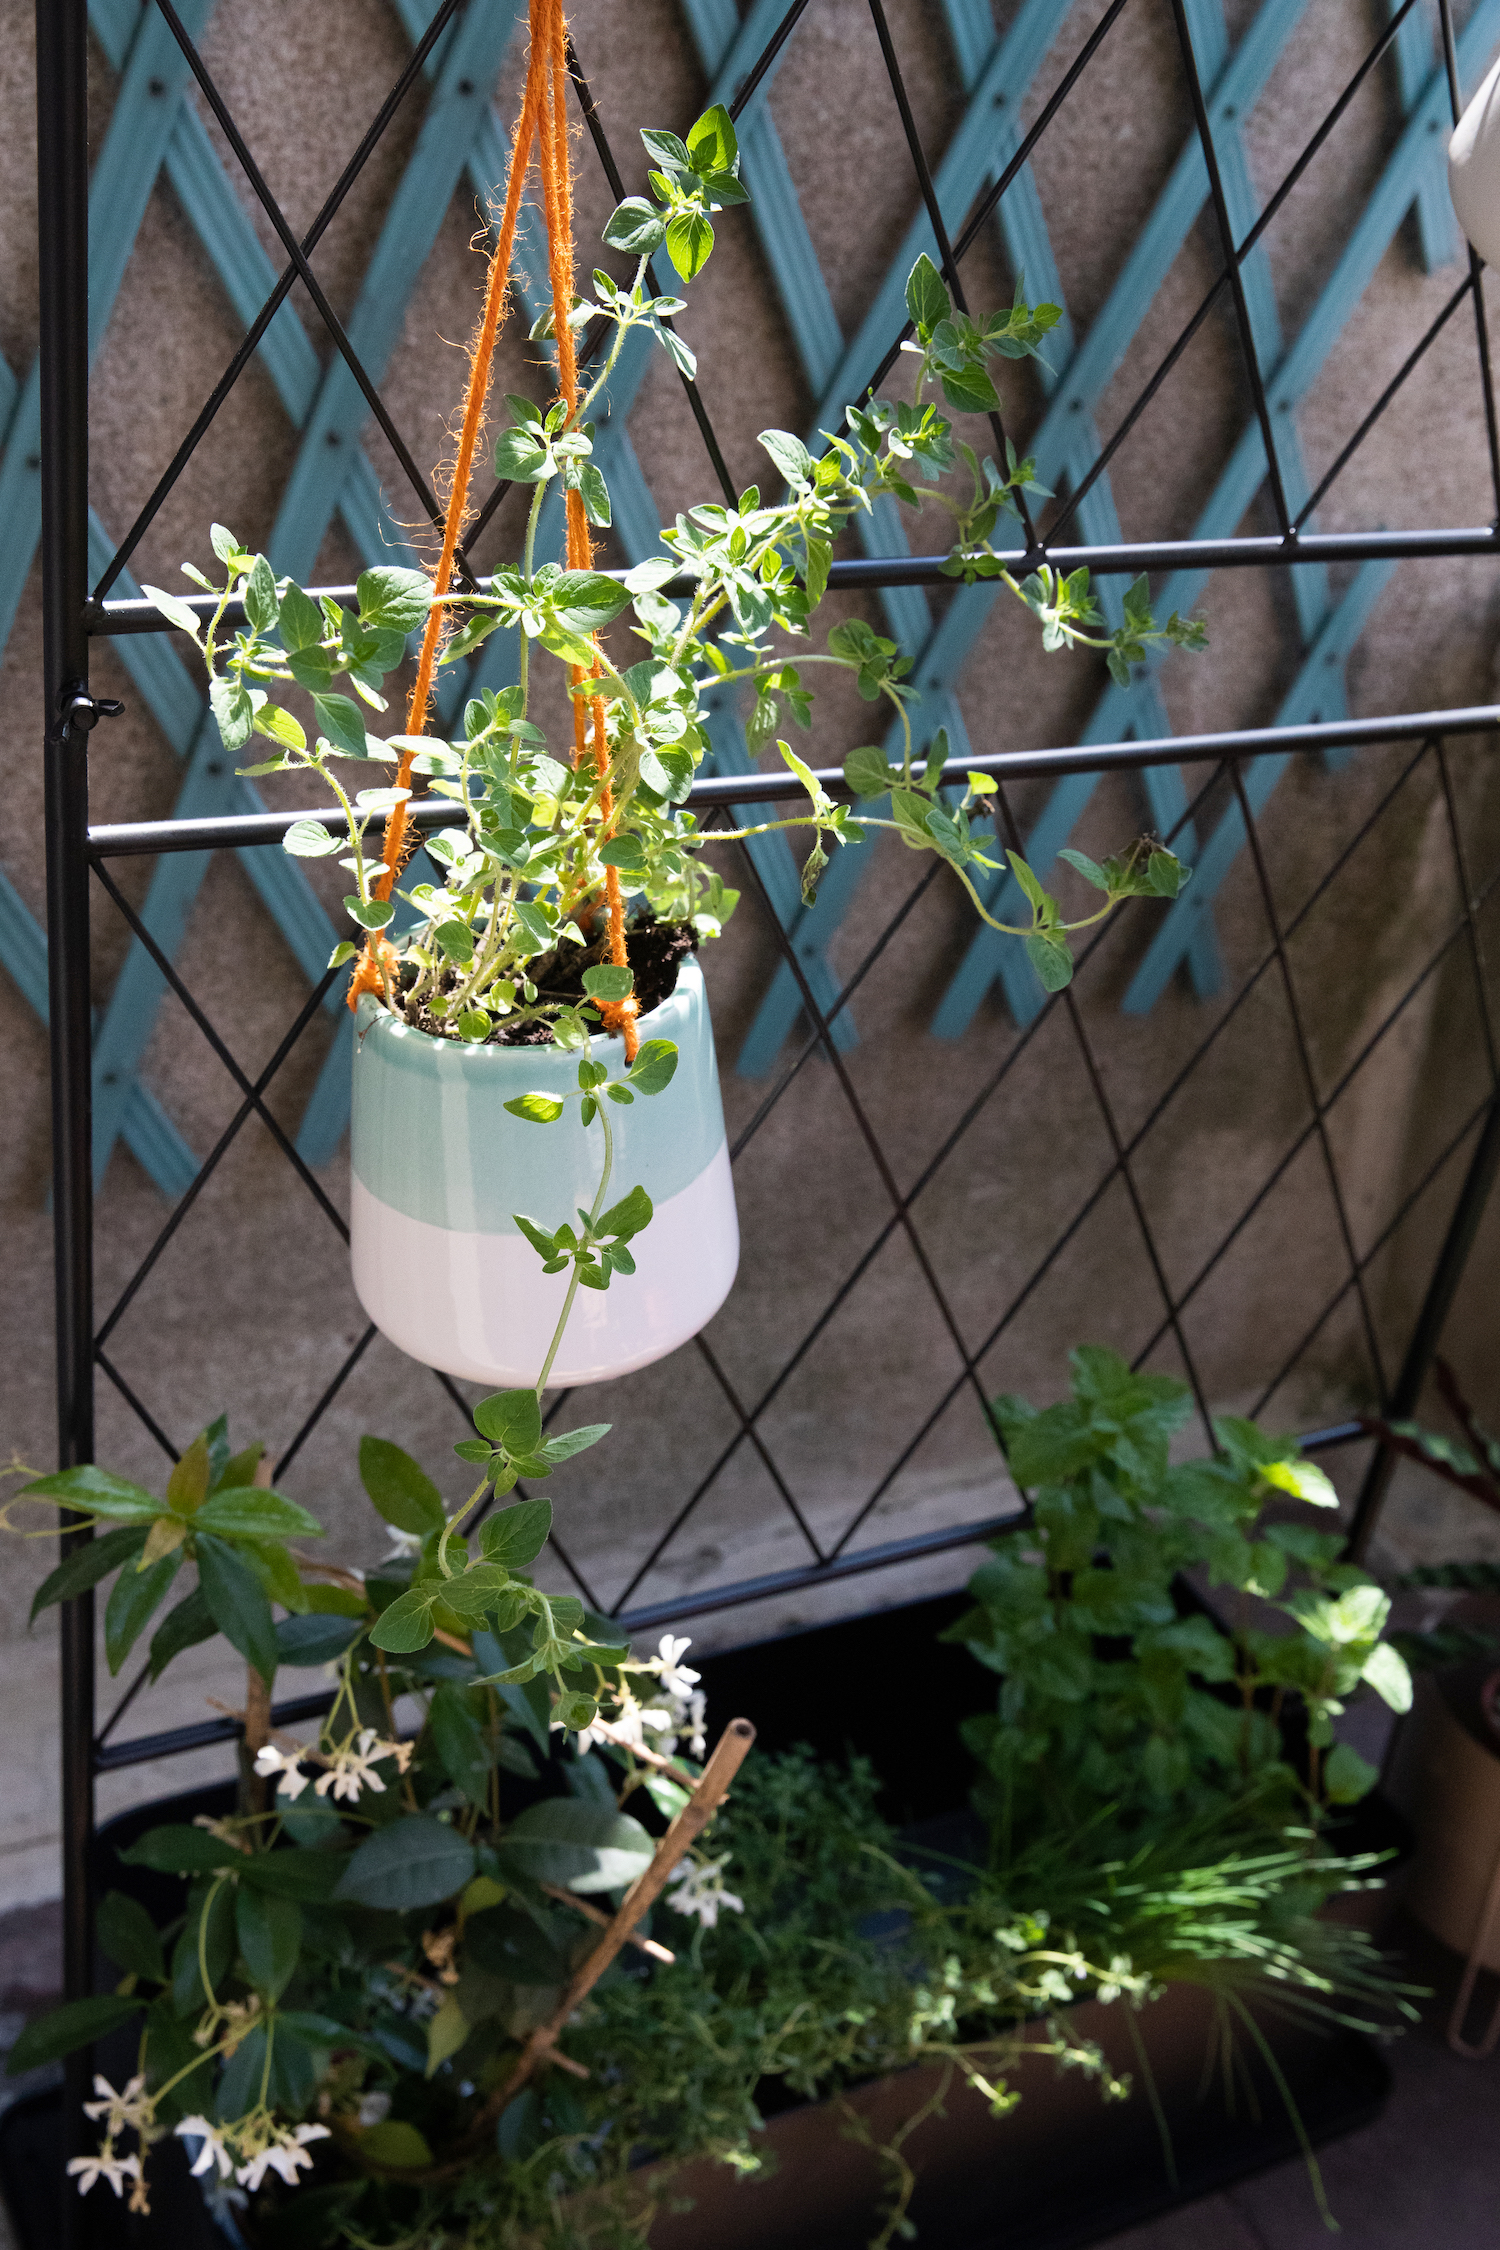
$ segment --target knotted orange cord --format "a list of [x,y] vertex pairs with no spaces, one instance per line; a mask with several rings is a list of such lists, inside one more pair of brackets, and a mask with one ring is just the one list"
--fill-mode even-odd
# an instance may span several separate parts
[[[503,213],[489,268],[484,311],[474,345],[431,608],[426,624],[404,732],[418,738],[425,727],[445,614],[440,600],[449,590],[485,408],[496,341],[504,312],[522,189],[535,145],[541,172],[561,398],[572,416],[578,406],[578,376],[571,316],[574,266],[571,177],[566,118],[567,35],[561,0],[530,0],[530,52]],[[575,768],[586,757],[588,724],[592,724],[596,770],[607,778],[609,765],[602,698],[583,699],[574,692]],[[390,815],[374,896],[387,901],[406,856],[406,800]],[[393,950],[380,934],[372,932],[350,983],[348,1003],[354,1009],[362,992],[382,989]],[[565,496],[567,568],[587,571],[594,557],[581,494],[571,489]],[[612,866],[605,871],[610,958],[616,966],[628,966],[619,875]],[[600,1008],[608,1031],[623,1031],[627,1063],[638,1053],[634,997]],[[409,787],[415,751],[402,751],[394,786]],[[600,796],[601,825],[607,830],[614,811],[612,792],[605,777]],[[570,673],[574,691],[587,675],[576,666]],[[597,657],[590,678],[602,674]]]
[[[542,112],[538,153],[542,177],[560,391],[572,416],[578,405],[578,382],[572,315],[574,267],[571,173],[566,124],[566,29],[560,0],[533,0],[534,9],[547,17],[551,102]],[[603,783],[599,802],[602,828],[607,832],[614,812],[603,700],[589,698],[587,721],[583,698],[575,692],[585,677],[580,667],[571,672],[576,769],[587,752],[587,725],[592,725],[594,760]],[[565,495],[567,568],[584,571],[592,567],[593,548],[581,494],[571,489]],[[627,966],[623,905],[618,870],[605,868],[610,958],[616,966]],[[633,997],[600,1008],[607,1030],[623,1032],[627,1063],[634,1061],[638,1049],[637,1002]],[[599,678],[601,669],[596,657],[591,676]]]

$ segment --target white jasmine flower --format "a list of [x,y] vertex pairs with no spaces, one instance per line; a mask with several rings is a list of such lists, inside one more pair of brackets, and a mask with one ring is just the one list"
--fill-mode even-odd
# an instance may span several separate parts
[[256,2153],[245,2165],[236,2168],[235,2180],[252,2194],[259,2189],[266,2171],[271,2166],[272,2152],[269,2148]]
[[263,1778],[279,1774],[277,1794],[294,1801],[308,1785],[310,1776],[303,1772],[299,1762],[302,1752],[284,1753],[274,1745],[267,1743],[257,1751],[254,1771]]
[[681,1666],[680,1659],[691,1645],[689,1637],[675,1638],[669,1634],[664,1634],[659,1644],[659,1653],[653,1668],[657,1670],[663,1689],[670,1695],[687,1700],[701,1679],[700,1672]]
[[377,1794],[384,1794],[386,1784],[373,1770],[371,1761],[358,1747],[350,1746],[335,1755],[328,1769],[315,1784],[317,1794],[326,1797],[331,1789],[334,1799],[355,1802],[364,1787]]
[[122,2195],[124,2182],[128,2179],[138,2184],[143,2177],[139,2156],[118,2157],[113,2154],[108,2140],[93,2157],[81,2157],[70,2160],[66,2168],[69,2176],[78,2176],[79,2194],[87,2194],[102,2177],[107,2182],[118,2199]]
[[391,2095],[384,2090],[372,2090],[362,2095],[358,2103],[356,2112],[360,2126],[367,2129],[384,2121],[391,2109]]
[[400,1773],[405,1773],[413,1752],[414,1744],[381,1738],[374,1729],[366,1728],[357,1737],[357,1747],[360,1755],[369,1761],[379,1761],[388,1758],[394,1759]]
[[714,1860],[684,1860],[669,1879],[668,1902],[678,1914],[698,1919],[703,1928],[714,1929],[721,1911],[743,1912],[743,1899],[724,1888],[723,1871],[732,1855],[726,1853]]
[[[592,1726],[576,1731],[578,1755],[583,1755],[596,1744],[607,1743],[616,1748],[625,1747],[636,1749],[645,1747],[645,1728],[661,1733],[673,1725],[673,1715],[670,1710],[658,1707],[642,1708],[627,1681],[623,1679],[618,1690],[618,1707],[600,1718],[610,1728],[607,1734]],[[560,1721],[552,1720],[551,1731],[565,1731]]]
[[217,2164],[219,2179],[228,2179],[233,2169],[233,2161],[226,2147],[222,2130],[199,2114],[182,2120],[175,2129],[176,2136],[186,2139],[198,2139],[201,2145],[191,2168],[192,2175],[198,2177],[208,2172]]
[[377,1776],[369,1774],[366,1763],[351,1752],[343,1752],[335,1758],[327,1771],[315,1783],[316,1794],[325,1798],[331,1790],[335,1800],[357,1802],[362,1786],[368,1786],[378,1793],[383,1793],[384,1785]]
[[422,1535],[405,1532],[392,1525],[387,1528],[392,1544],[382,1561],[387,1562],[410,1559],[420,1553],[423,1543]]
[[385,1793],[386,1783],[374,1769],[382,1760],[393,1759],[400,1773],[406,1772],[412,1753],[412,1744],[384,1740],[372,1728],[367,1728],[331,1758],[327,1770],[315,1784],[317,1794],[326,1797],[330,1791],[336,1800],[357,1801],[362,1788],[377,1794]]
[[107,2117],[106,2135],[111,2138],[125,2128],[139,2129],[152,2121],[152,2105],[145,2095],[145,2082],[142,2076],[132,2078],[122,2093],[117,2093],[107,2079],[97,2073],[93,2081],[95,2093],[102,2099],[83,2104],[84,2115],[96,2120]]
[[701,1762],[706,1754],[706,1694],[699,1688],[679,1704],[674,1716],[674,1725],[678,1732],[686,1734],[689,1755]]
[[271,2166],[288,2186],[296,2186],[298,2170],[312,2170],[313,2160],[306,2152],[307,2144],[330,2136],[329,2128],[320,2124],[302,2124],[284,2134],[279,2143],[268,2152]]
[[306,2152],[306,2144],[330,2136],[328,2127],[321,2125],[301,2125],[281,2134],[236,2171],[236,2181],[253,2193],[259,2188],[268,2169],[274,2170],[287,2185],[296,2186],[298,2169],[311,2170],[313,2160]]

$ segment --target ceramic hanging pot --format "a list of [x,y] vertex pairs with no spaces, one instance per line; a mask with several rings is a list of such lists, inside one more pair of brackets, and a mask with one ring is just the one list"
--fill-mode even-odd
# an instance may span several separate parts
[[[508,1114],[503,1104],[532,1090],[563,1096],[576,1088],[578,1056],[554,1047],[472,1046],[431,1036],[396,1019],[368,994],[360,1001],[353,1067],[351,1249],[354,1288],[371,1319],[403,1352],[450,1374],[508,1388],[534,1383],[563,1304],[569,1274],[550,1276],[515,1222],[517,1213],[551,1230],[593,1204],[604,1150],[599,1125],[582,1128],[575,1100],[556,1123],[541,1125]],[[642,1037],[676,1042],[679,1067],[663,1093],[609,1110],[616,1148],[607,1204],[641,1184],[654,1203],[653,1221],[630,1245],[637,1273],[615,1278],[607,1292],[580,1289],[549,1381],[551,1387],[603,1381],[657,1361],[698,1332],[725,1300],[738,1266],[739,1236],[711,1025],[701,969],[688,960],[670,997],[642,1019]],[[592,1053],[617,1077],[625,1068],[621,1038],[595,1038]]]
[[1448,147],[1449,191],[1464,234],[1486,263],[1500,268],[1500,62],[1496,62],[1459,120]]

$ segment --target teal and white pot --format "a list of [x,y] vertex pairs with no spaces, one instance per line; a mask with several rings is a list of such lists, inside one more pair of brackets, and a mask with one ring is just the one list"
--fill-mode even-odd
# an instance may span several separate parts
[[1460,119],[1449,143],[1448,174],[1453,205],[1465,235],[1487,264],[1500,266],[1500,62],[1485,78]]
[[[569,1275],[549,1276],[515,1223],[516,1212],[551,1230],[593,1204],[604,1151],[600,1126],[581,1127],[576,1100],[556,1123],[540,1125],[507,1114],[504,1103],[531,1090],[564,1095],[577,1088],[577,1056],[553,1047],[466,1046],[400,1023],[367,994],[360,1003],[353,1066],[351,1244],[353,1284],[370,1318],[404,1353],[453,1375],[506,1388],[534,1384],[560,1313]],[[700,968],[688,960],[671,997],[642,1020],[644,1036],[673,1040],[680,1051],[677,1072],[663,1093],[609,1110],[616,1146],[607,1203],[641,1184],[654,1202],[653,1221],[630,1245],[637,1273],[614,1278],[607,1292],[580,1289],[548,1383],[555,1387],[607,1380],[659,1360],[698,1332],[725,1300],[738,1267],[739,1236],[710,1017]],[[592,1052],[615,1075],[623,1069],[623,1040],[600,1037]]]

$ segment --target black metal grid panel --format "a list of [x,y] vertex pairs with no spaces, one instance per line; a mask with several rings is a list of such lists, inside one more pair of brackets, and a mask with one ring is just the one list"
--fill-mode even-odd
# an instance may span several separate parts
[[[157,951],[109,872],[114,855],[188,845],[166,825],[88,836],[86,738],[101,709],[88,694],[88,634],[160,629],[161,620],[107,599],[111,586],[243,370],[282,297],[300,279],[391,445],[421,511],[432,518],[436,499],[320,287],[311,256],[459,4],[446,0],[312,226],[299,240],[258,171],[231,113],[169,0],[155,0],[287,258],[275,290],[96,587],[87,585],[87,48],[85,0],[38,0],[49,972],[52,1031],[60,1459],[67,1464],[92,1458],[94,1367],[100,1368],[169,1453],[170,1441],[115,1367],[107,1346],[147,1267],[97,1325],[91,1271],[89,885],[95,879],[143,941],[238,1088],[241,1107],[149,1257],[154,1265],[232,1138],[257,1116],[297,1161],[265,1103],[268,1088],[318,1006],[313,995],[258,1078],[245,1073],[176,968]],[[1458,910],[1413,975],[1414,994],[1456,948],[1468,952],[1483,1029],[1487,1086],[1473,1113],[1454,1117],[1447,1146],[1372,1240],[1354,1228],[1327,1123],[1343,1087],[1320,1084],[1288,942],[1338,868],[1288,917],[1277,901],[1238,761],[1267,743],[1254,737],[994,757],[1005,837],[1019,842],[1008,794],[1011,784],[1070,762],[1090,772],[1115,764],[1202,763],[1206,789],[1228,786],[1242,809],[1266,922],[1267,948],[1228,1013],[1265,977],[1277,979],[1297,1047],[1305,1121],[1296,1143],[1186,1290],[1170,1286],[1133,1168],[1147,1125],[1126,1133],[1115,1113],[1076,992],[1056,997],[1041,1022],[1065,1018],[1111,1150],[1107,1173],[1081,1190],[1077,1215],[982,1339],[968,1339],[923,1248],[919,1202],[935,1167],[901,1185],[774,914],[767,918],[800,985],[810,1033],[740,1137],[740,1154],[813,1054],[822,1051],[891,1205],[855,1274],[893,1231],[904,1235],[956,1350],[954,1385],[984,1398],[979,1363],[1108,1186],[1122,1185],[1161,1301],[1159,1335],[1170,1335],[1204,1407],[1183,1318],[1188,1301],[1308,1140],[1317,1147],[1343,1250],[1323,1318],[1351,1296],[1361,1310],[1371,1402],[1408,1410],[1415,1398],[1500,1157],[1500,1102],[1476,921],[1494,877],[1472,887],[1451,773],[1451,735],[1498,720],[1489,712],[1434,714],[1417,723],[1300,730],[1277,747],[1310,748],[1312,736],[1358,748],[1408,737],[1415,745],[1394,789],[1435,765],[1447,802]],[[1215,567],[1500,552],[1496,525],[1322,539],[1301,534],[1305,522],[1467,296],[1474,302],[1476,379],[1481,389],[1498,508],[1500,456],[1478,260],[1366,418],[1354,429],[1307,506],[1291,517],[1244,294],[1241,267],[1417,1],[1403,1],[1245,239],[1234,239],[1184,4],[1171,0],[1183,72],[1209,177],[1221,268],[1212,287],[1074,491],[1039,525],[1028,518],[1025,568],[1043,560],[1105,572],[1160,568],[1184,559]],[[1063,549],[1057,538],[1211,313],[1228,298],[1244,377],[1263,436],[1277,531],[1273,538]],[[94,1770],[182,1746],[172,1738],[92,1745],[92,1601],[85,1596],[63,1615],[68,1990],[87,1990],[91,1965],[85,1859]],[[1438,1187],[1474,1142],[1418,1322],[1394,1385],[1387,1381],[1365,1287],[1366,1269],[1415,1203]],[[962,301],[961,261],[1059,111],[1096,62],[1130,0],[1114,0],[1000,176],[952,237],[945,231],[881,1],[870,8],[918,188],[934,221],[947,282]],[[831,1545],[815,1539],[758,1425],[809,1336],[760,1399],[742,1402],[704,1340],[698,1346],[738,1422],[733,1445],[757,1448],[810,1547],[802,1584],[906,1557],[946,1536],[860,1553],[853,1543],[879,1497],[878,1487]],[[834,582],[851,586],[932,582],[940,557],[836,564]],[[742,80],[737,109],[796,30],[810,0],[796,0]],[[607,1599],[636,1625],[678,1614],[677,1608],[629,1608],[650,1557]],[[949,1154],[1040,1027],[1023,1035],[944,1145]],[[307,1414],[282,1463],[303,1443],[370,1339],[366,1335]],[[576,56],[573,84],[601,161],[613,177],[613,160]],[[873,973],[914,892],[850,978],[832,1013]],[[775,796],[777,784],[705,786],[703,805]],[[714,473],[728,485],[707,407],[691,385],[693,408]],[[1362,1497],[1357,1536],[1367,1536],[1387,1470],[1376,1461]],[[761,1583],[721,1588],[694,1608],[743,1602],[767,1590]],[[1440,0],[1455,118],[1458,104],[1450,0]],[[271,841],[286,822],[270,819],[264,836],[194,835],[191,843]],[[1207,1067],[1224,1015],[1178,1076]],[[303,1182],[327,1222],[342,1222],[306,1168]],[[710,1487],[702,1481],[675,1513],[680,1527]],[[1371,1041],[1372,1050],[1401,1016],[1399,1005]],[[498,485],[482,511],[485,521],[504,500]],[[1346,1426],[1320,1435],[1330,1445],[1355,1434]],[[884,377],[901,338],[870,378]]]
[[[1500,552],[1500,523],[1393,533],[1305,536],[1303,528],[1466,298],[1473,300],[1476,377],[1484,412],[1494,504],[1500,520],[1500,437],[1485,320],[1483,262],[1471,250],[1468,272],[1293,518],[1287,502],[1261,365],[1244,293],[1243,268],[1421,0],[1401,0],[1243,238],[1235,241],[1184,0],[1171,0],[1183,75],[1210,184],[1221,269],[1076,486],[1036,523],[1023,494],[1021,508],[1027,544],[1015,567],[1024,572],[1041,563],[1119,575],[1197,564],[1218,568]],[[1262,436],[1278,535],[1214,541],[1136,542],[1114,546],[1064,544],[1059,537],[1226,295],[1232,307],[1242,372]],[[436,496],[317,280],[310,256],[362,174],[462,0],[445,0],[301,241],[263,178],[227,104],[169,0],[155,0],[289,262],[86,601],[84,616],[90,634],[169,630],[150,603],[106,598],[252,358],[276,310],[300,280],[395,454],[414,504],[435,524],[441,520]],[[1001,173],[950,240],[881,0],[870,0],[872,18],[917,186],[936,237],[944,276],[960,309],[967,307],[961,264],[1063,107],[1101,55],[1129,0],[1113,0]],[[835,562],[830,584],[842,587],[942,583],[942,556]],[[579,58],[569,40],[571,80],[598,159],[616,195],[624,186]],[[794,0],[763,51],[748,68],[729,110],[737,118],[793,33],[811,1]],[[731,501],[735,492],[699,386],[681,375],[715,477]],[[459,568],[476,585],[470,550],[512,487],[498,481],[459,548]],[[1454,122],[1460,106],[1451,0],[1439,0]],[[908,322],[866,379],[878,390],[912,331]],[[603,323],[583,336],[581,365],[601,348]],[[1004,427],[997,413],[992,433],[1003,452]],[[208,610],[207,597],[189,597],[189,606]],[[235,604],[228,621],[243,622]]]
[[[1450,737],[1422,718],[1236,737],[1128,747],[1132,765],[1170,758],[1193,767],[1198,783],[1184,823],[1215,798],[1239,804],[1265,930],[1244,971],[1131,1126],[1119,1121],[1089,1026],[1094,964],[1110,933],[1101,929],[1081,954],[1076,982],[1009,1042],[913,1178],[902,1181],[832,1035],[838,1014],[880,969],[889,948],[943,871],[934,862],[897,902],[825,1015],[808,986],[794,945],[765,899],[752,856],[735,846],[767,932],[798,980],[809,1028],[736,1136],[730,1154],[738,1164],[815,1057],[827,1064],[829,1098],[843,1105],[868,1153],[887,1207],[851,1252],[824,1304],[753,1399],[743,1398],[706,1336],[693,1345],[732,1415],[733,1433],[702,1474],[669,1506],[658,1534],[602,1585],[554,1537],[554,1554],[590,1603],[638,1631],[965,1545],[1003,1521],[969,1522],[872,1547],[864,1529],[886,1493],[964,1387],[988,1415],[982,1367],[1112,1188],[1123,1187],[1160,1306],[1136,1356],[1143,1364],[1169,1344],[1193,1387],[1208,1442],[1208,1404],[1188,1321],[1196,1301],[1307,1150],[1317,1154],[1340,1248],[1323,1303],[1288,1357],[1263,1369],[1254,1411],[1264,1411],[1347,1302],[1358,1310],[1364,1403],[1409,1412],[1410,1370],[1393,1386],[1365,1277],[1422,1199],[1449,1193],[1457,1158],[1493,1110],[1500,1080],[1478,920],[1500,885],[1500,866],[1474,877],[1466,837],[1451,760],[1488,757],[1489,733]],[[1098,1175],[1080,1179],[1070,1215],[976,1333],[956,1314],[923,1237],[921,1198],[962,1153],[972,1127],[1011,1098],[1022,1064],[1058,1021],[1066,1024],[1106,1137],[1110,1157]],[[796,1472],[764,1429],[768,1413],[892,1238],[900,1233],[953,1348],[955,1371],[834,1538],[819,1537],[798,1497]],[[1283,1148],[1184,1281],[1174,1284],[1134,1167],[1188,1085],[1212,1079],[1227,1034],[1269,983],[1278,989],[1299,1072],[1299,1116]],[[1315,1061],[1294,947],[1381,825],[1409,820],[1425,789],[1442,797],[1452,907],[1404,972],[1399,994],[1338,1075],[1326,1081]],[[1484,1058],[1484,1088],[1456,1114],[1436,1156],[1379,1222],[1352,1218],[1329,1124],[1341,1102],[1419,1000],[1460,955],[1467,963],[1475,1052]],[[182,973],[158,946],[115,880],[112,861],[138,852],[137,830],[101,827],[91,834],[90,859],[101,890],[139,939],[235,1086],[240,1101],[203,1167],[97,1325],[96,1362],[171,1458],[173,1442],[109,1356],[113,1338],[229,1148],[254,1118],[268,1130],[324,1221],[346,1240],[345,1222],[268,1107],[272,1083],[315,1018],[322,988],[312,992],[254,1081],[241,1067]],[[1241,779],[1245,752],[1297,740],[1306,754],[1350,741],[1392,778],[1289,911],[1277,901],[1257,816]],[[714,1586],[668,1602],[640,1602],[640,1590],[745,1445],[753,1449],[807,1549],[806,1563],[768,1577]],[[102,1731],[97,1749],[110,1768],[231,1735],[228,1720],[136,1742],[111,1740],[145,1678],[135,1680]],[[1003,833],[1016,843],[1012,790],[1063,759],[1096,760],[1098,752],[996,753],[978,762],[998,779]],[[376,1332],[367,1326],[306,1411],[274,1466],[281,1477],[366,1352]],[[1477,1178],[1456,1204],[1455,1226],[1466,1228],[1493,1163],[1488,1131],[1480,1138]],[[707,783],[697,793],[709,823],[720,820],[730,784]],[[1322,1449],[1358,1440],[1357,1421],[1309,1434]],[[286,814],[266,817],[257,841],[273,847]],[[789,798],[796,785],[766,775],[761,794]],[[1372,1486],[1362,1506],[1357,1537],[1367,1538],[1375,1502]],[[466,1424],[466,1401],[450,1379],[436,1374]],[[550,1402],[549,1419],[566,1407],[565,1391]]]

